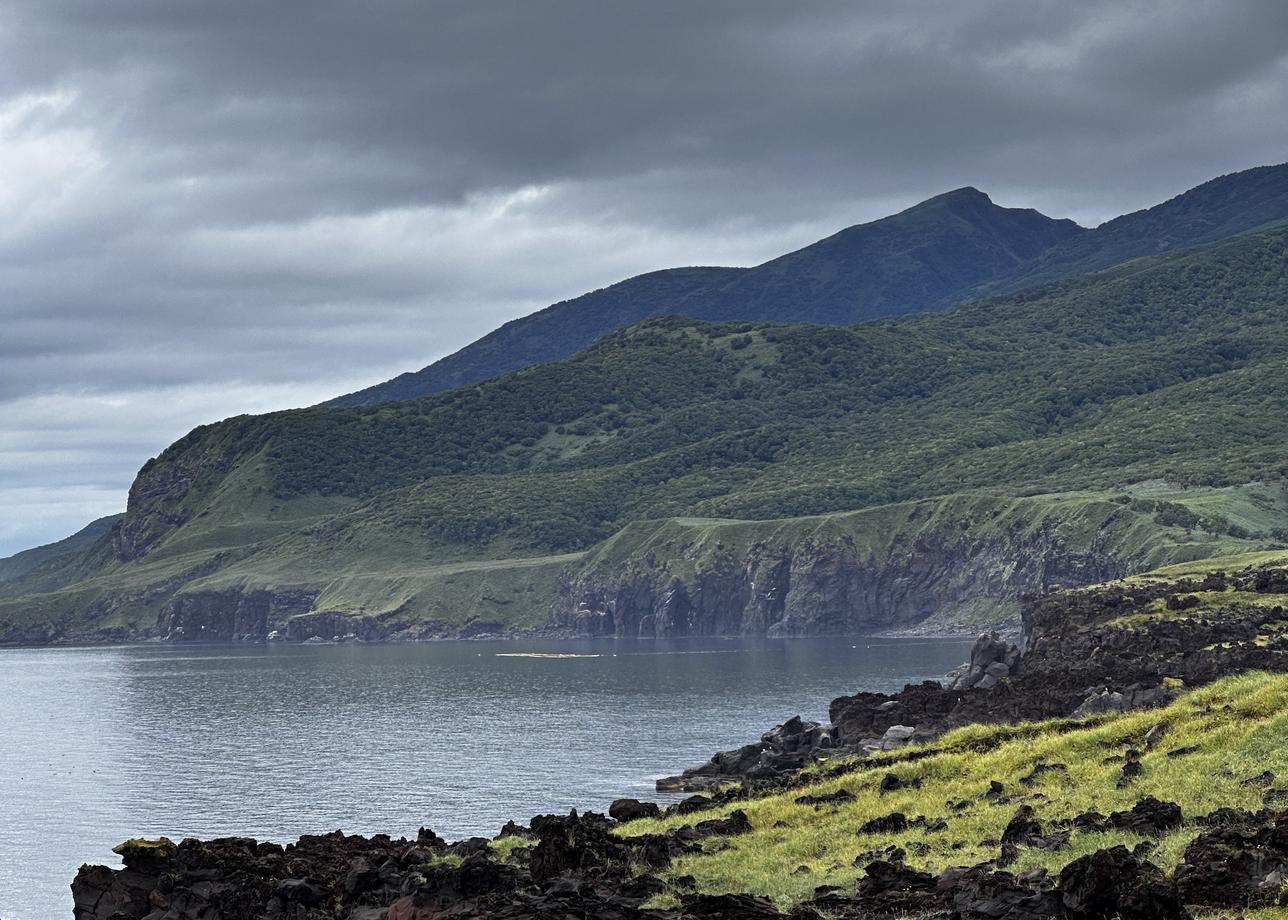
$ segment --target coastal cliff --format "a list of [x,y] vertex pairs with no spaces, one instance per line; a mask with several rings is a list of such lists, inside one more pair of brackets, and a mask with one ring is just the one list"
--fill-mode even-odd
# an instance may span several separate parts
[[945,633],[976,630],[971,613],[987,624],[1012,625],[1019,596],[1060,584],[1085,584],[1118,577],[1133,569],[1131,560],[1093,549],[1083,552],[1033,546],[1028,553],[1002,541],[956,546],[927,539],[894,558],[879,561],[863,557],[851,543],[807,543],[774,547],[758,543],[745,556],[720,559],[713,568],[696,571],[688,578],[672,575],[663,561],[650,571],[636,572],[624,577],[594,573],[564,576],[552,612],[552,624],[580,635],[634,637],[765,635],[771,637],[859,634],[914,627],[939,614],[936,623],[923,626],[927,632]]
[[853,512],[764,521],[673,519],[630,524],[589,552],[528,559],[465,562],[425,567],[403,562],[397,576],[378,571],[350,577],[314,578],[302,574],[238,575],[236,558],[204,557],[188,568],[185,555],[160,560],[168,565],[164,579],[123,592],[65,592],[24,600],[26,617],[6,625],[0,615],[0,641],[26,643],[146,639],[185,641],[333,640],[396,641],[539,635],[594,637],[797,636],[911,632],[932,635],[974,635],[991,629],[1012,636],[1020,629],[1020,598],[1060,587],[1098,583],[1163,565],[1275,545],[1213,511],[1258,502],[1271,521],[1280,518],[1281,487],[1256,485],[1223,489],[1172,489],[1158,500],[1158,485],[1111,493],[1072,493],[1014,497],[983,492],[892,504]]
[[22,600],[24,618],[0,627],[0,641],[45,643],[142,639],[181,641],[335,640],[395,641],[541,635],[596,637],[795,636],[913,632],[930,635],[974,635],[987,630],[1017,633],[1021,597],[1059,587],[1096,583],[1168,564],[1275,545],[1213,511],[1257,502],[1278,520],[1282,488],[1256,484],[1226,489],[1174,489],[1157,499],[1158,485],[1112,493],[1070,493],[1017,497],[981,492],[899,503],[851,512],[763,521],[675,519],[630,524],[588,553],[425,566],[394,560],[400,572],[314,578],[304,573],[239,574],[237,558],[166,556],[164,578],[126,591],[65,592]]
[[773,637],[919,631],[929,634],[975,635],[983,628],[1018,629],[1020,598],[1059,587],[1099,583],[1165,564],[1217,553],[1230,535],[1168,525],[1155,504],[1124,496],[1056,495],[1022,498],[977,494],[898,504],[858,512],[774,522],[672,521],[631,525],[578,565],[561,574],[550,625],[584,636],[763,635]]
[[989,635],[979,637],[968,661],[944,685],[930,681],[893,694],[865,692],[832,700],[826,724],[793,719],[766,732],[757,742],[717,754],[705,764],[657,781],[659,790],[700,791],[734,783],[775,781],[820,757],[872,754],[936,738],[953,729],[972,724],[1032,721],[1126,711],[1172,701],[1183,689],[1205,685],[1228,675],[1253,670],[1288,672],[1288,569],[1259,566],[1232,573],[1216,570],[1185,577],[1159,577],[1030,597],[1023,605],[1021,647]]

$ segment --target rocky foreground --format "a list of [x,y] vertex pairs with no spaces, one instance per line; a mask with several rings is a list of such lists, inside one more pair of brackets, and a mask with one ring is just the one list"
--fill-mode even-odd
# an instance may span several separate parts
[[[1118,845],[1073,860],[1052,880],[1041,871],[1013,874],[1000,868],[1006,860],[946,870],[937,876],[907,866],[897,852],[871,860],[854,891],[822,889],[784,914],[767,898],[741,894],[690,894],[675,909],[649,909],[642,905],[668,887],[652,872],[708,837],[741,833],[741,818],[699,822],[682,832],[622,839],[612,833],[614,821],[599,815],[543,816],[519,832],[537,841],[518,864],[489,858],[486,846],[471,842],[448,845],[425,832],[415,841],[333,835],[304,837],[288,847],[241,838],[123,845],[124,870],[84,866],[73,885],[77,918],[293,918],[348,918],[352,920],[451,920],[474,918],[561,920],[568,918],[671,918],[832,920],[901,917],[1103,920],[1176,920],[1190,916],[1185,904],[1236,908],[1277,902],[1288,862],[1288,812],[1213,814],[1170,879],[1139,853]],[[1119,818],[1155,830],[1181,821],[1178,807],[1153,801]],[[1039,831],[1021,808],[1008,827],[1002,848],[1032,844]],[[1079,820],[1104,822],[1105,816],[1089,815]]]
[[1170,579],[1055,593],[1029,600],[1023,608],[1022,648],[989,635],[978,638],[969,662],[950,675],[946,686],[936,681],[910,686],[895,694],[859,693],[832,701],[827,725],[793,718],[764,734],[758,742],[715,755],[709,762],[658,782],[659,791],[698,791],[734,783],[771,784],[821,756],[864,755],[930,740],[963,725],[1082,716],[1158,705],[1175,698],[1179,691],[1247,670],[1288,670],[1288,641],[1280,631],[1287,618],[1278,598],[1288,605],[1288,570],[1260,567],[1232,574],[1216,571],[1194,578]]
[[[1281,904],[1288,865],[1288,791],[1271,768],[1282,754],[1288,682],[1269,677],[1228,678],[1239,672],[1288,672],[1288,615],[1277,600],[1288,593],[1288,571],[1262,568],[1052,595],[1027,604],[1024,650],[986,638],[951,683],[914,685],[895,695],[860,694],[833,702],[827,726],[791,720],[752,745],[717,757],[673,782],[707,790],[669,808],[623,799],[604,815],[544,816],[504,827],[498,837],[448,843],[425,829],[413,840],[335,835],[307,836],[287,846],[244,839],[127,842],[119,848],[125,869],[83,866],[72,886],[79,920],[324,920],[466,920],[470,918],[793,918],[797,920],[915,917],[1098,920],[1190,917],[1194,910],[1235,909]],[[1015,729],[1001,723],[1056,719]]]

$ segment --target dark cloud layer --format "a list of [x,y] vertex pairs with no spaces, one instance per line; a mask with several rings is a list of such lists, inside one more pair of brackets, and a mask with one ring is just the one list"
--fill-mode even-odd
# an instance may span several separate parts
[[757,2],[753,0],[340,2],[5,0],[0,5],[0,498],[0,553],[70,532],[90,517],[118,509],[136,466],[194,424],[231,414],[308,403],[423,364],[518,314],[642,270],[680,263],[748,264],[952,187],[973,183],[1005,202],[1091,223],[1151,203],[1221,172],[1288,158],[1288,6],[1277,0],[1205,2]]

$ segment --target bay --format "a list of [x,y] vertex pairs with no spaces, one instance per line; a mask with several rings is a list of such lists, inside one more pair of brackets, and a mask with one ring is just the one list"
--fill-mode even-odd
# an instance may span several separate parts
[[617,796],[654,797],[653,780],[703,761],[715,751],[740,745],[793,714],[823,720],[832,697],[861,690],[894,690],[909,682],[938,678],[968,657],[969,643],[956,640],[828,638],[789,640],[557,640],[369,645],[143,645],[116,647],[0,650],[0,920],[44,920],[71,916],[70,882],[82,861],[118,864],[110,847],[130,836],[252,836],[285,842],[305,834],[335,830],[412,836],[423,825],[450,839],[496,833],[504,821],[575,808],[604,811]]

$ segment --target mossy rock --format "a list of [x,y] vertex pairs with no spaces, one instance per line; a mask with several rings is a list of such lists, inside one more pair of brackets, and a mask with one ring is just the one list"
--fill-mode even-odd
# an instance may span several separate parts
[[167,837],[162,836],[155,839],[137,838],[130,838],[111,849],[115,854],[120,855],[127,865],[136,864],[143,859],[157,859],[167,857],[173,853],[177,845]]

